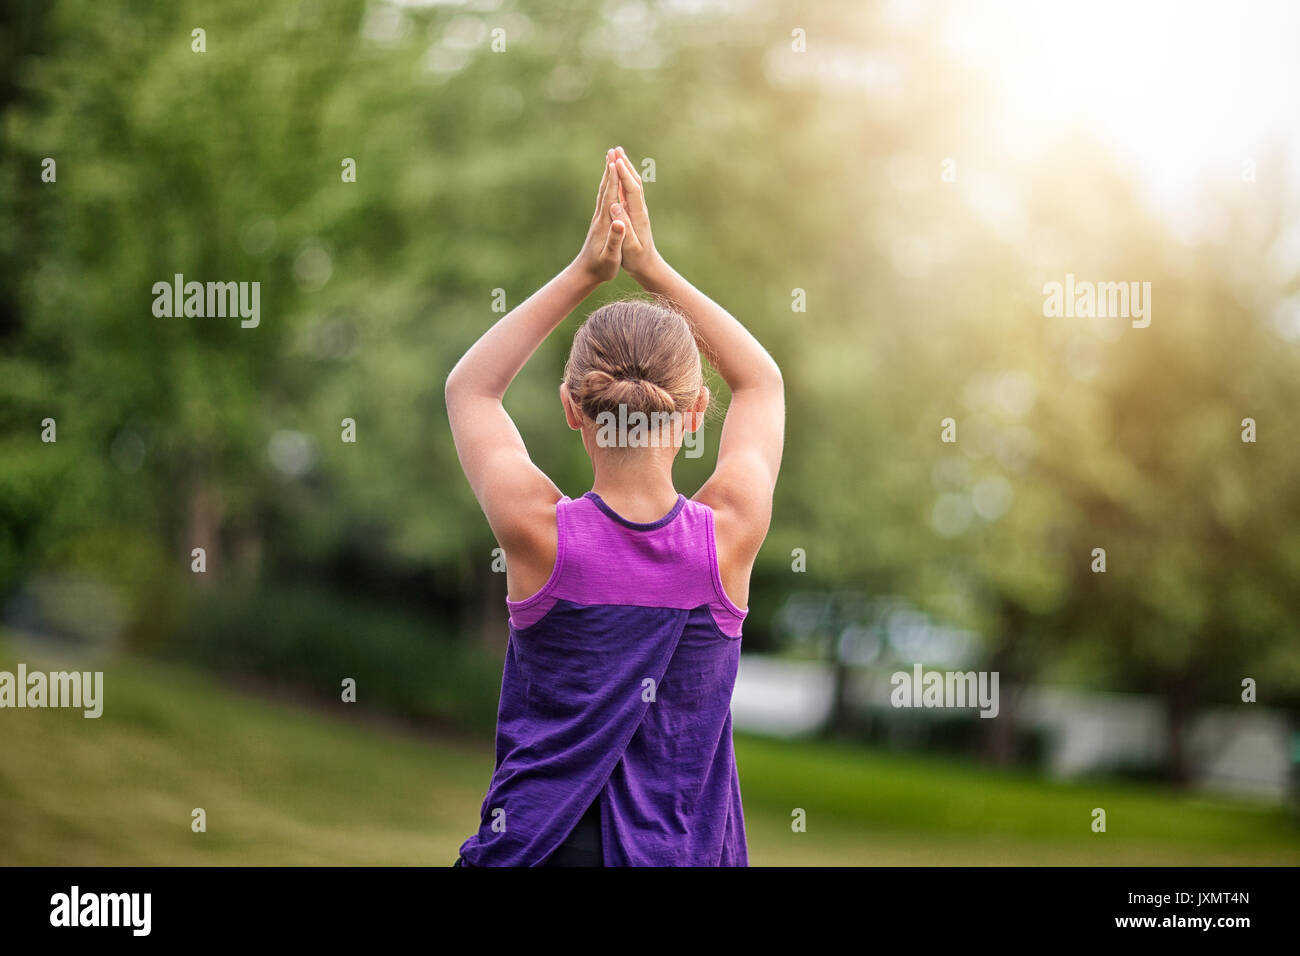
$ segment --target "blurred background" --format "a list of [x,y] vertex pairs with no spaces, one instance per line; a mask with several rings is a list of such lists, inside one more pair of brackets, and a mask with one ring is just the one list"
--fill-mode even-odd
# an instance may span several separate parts
[[[660,251],[751,328],[783,367],[788,405],[786,453],[771,532],[756,566],[735,703],[737,753],[753,864],[1290,863],[1300,862],[1300,471],[1296,417],[1300,404],[1300,12],[1290,3],[957,2],[241,0],[143,5],[122,0],[12,0],[0,20],[0,668],[103,670],[104,717],[63,710],[0,710],[0,862],[13,864],[452,863],[486,792],[505,638],[505,576],[492,568],[494,542],[457,465],[441,395],[446,374],[470,342],[573,258],[586,231],[605,148],[622,144],[644,174]],[[571,496],[590,488],[589,461],[564,422],[555,391],[577,318],[636,287],[624,276],[592,297],[537,354],[506,399],[536,462]],[[892,708],[890,674],[914,667],[1000,674],[1000,713]],[[260,320],[155,317],[152,286],[184,279],[260,283]],[[1149,281],[1151,322],[1044,315],[1045,284]],[[679,461],[679,488],[691,495],[710,472],[717,425],[702,459]]]

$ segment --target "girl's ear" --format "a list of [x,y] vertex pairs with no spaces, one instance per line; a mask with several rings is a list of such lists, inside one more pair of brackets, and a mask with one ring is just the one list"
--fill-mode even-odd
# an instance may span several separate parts
[[582,418],[575,407],[570,396],[567,388],[567,384],[561,383],[559,391],[562,405],[568,425],[573,430],[581,430],[582,426]]
[[704,417],[709,405],[711,395],[707,386],[702,385],[696,401],[689,411],[690,421],[688,430],[693,432],[699,429],[704,421]]

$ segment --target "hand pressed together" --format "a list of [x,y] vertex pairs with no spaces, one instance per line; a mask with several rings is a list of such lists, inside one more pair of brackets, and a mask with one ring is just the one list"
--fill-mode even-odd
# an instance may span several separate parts
[[659,263],[660,258],[654,246],[642,181],[622,147],[607,150],[605,170],[598,190],[597,203],[586,239],[575,263],[581,270],[598,282],[608,281],[616,276],[620,266],[636,279],[645,275]]

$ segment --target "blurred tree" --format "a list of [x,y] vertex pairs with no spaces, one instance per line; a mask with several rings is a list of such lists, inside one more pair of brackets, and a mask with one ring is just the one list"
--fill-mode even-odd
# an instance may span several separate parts
[[[1298,465],[1286,424],[1297,403],[1296,342],[1281,335],[1273,311],[1294,304],[1296,271],[1285,255],[1295,199],[1273,193],[1205,195],[1227,224],[1217,243],[1185,243],[1142,210],[1133,185],[1086,135],[1029,158],[999,140],[987,81],[951,57],[937,6],[903,23],[886,9],[844,3],[798,9],[763,1],[740,10],[597,2],[447,6],[353,1],[241,0],[220,5],[21,0],[4,13],[0,78],[5,193],[0,204],[0,597],[41,569],[85,569],[129,595],[137,637],[165,641],[186,611],[191,548],[206,547],[212,578],[309,576],[458,618],[465,633],[503,637],[504,577],[491,572],[492,538],[458,470],[441,403],[444,375],[476,336],[568,262],[583,234],[604,148],[618,143],[655,168],[648,192],[660,247],[681,270],[750,325],[782,365],[788,389],[787,450],[770,537],[756,567],[747,640],[761,648],[780,602],[795,589],[900,594],[985,638],[987,663],[1013,689],[1087,661],[1100,682],[1164,695],[1178,776],[1187,714],[1257,675],[1270,700],[1295,702],[1300,687]],[[590,466],[560,415],[556,389],[575,316],[538,354],[506,398],[536,460],[569,494],[585,490]],[[1156,312],[1149,328],[1043,316],[1043,282],[1079,278],[1152,281]],[[180,273],[188,280],[260,282],[261,322],[153,316],[151,287]],[[1014,757],[1015,691],[987,746],[999,760]],[[691,492],[711,469],[712,454],[679,464],[681,486]],[[57,183],[40,182],[40,159],[58,160]],[[587,304],[635,291],[625,277]],[[39,442],[42,419],[57,419],[58,443]],[[1259,422],[1259,442],[1240,442],[1242,418]],[[1107,548],[1107,573],[1091,573],[1092,548]],[[943,419],[955,419],[957,442],[941,441]],[[206,52],[191,49],[194,28],[206,30]]]

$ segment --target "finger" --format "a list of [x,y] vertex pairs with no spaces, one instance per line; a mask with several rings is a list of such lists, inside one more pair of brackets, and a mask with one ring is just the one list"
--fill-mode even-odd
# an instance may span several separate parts
[[599,217],[612,199],[610,194],[612,190],[616,188],[617,178],[616,170],[613,164],[616,157],[613,150],[607,150],[605,167],[598,190],[596,209],[592,219]]
[[617,184],[616,189],[616,195],[610,196],[610,201],[618,201],[626,205],[626,197],[617,173],[617,164],[619,156],[619,147],[610,150],[610,156],[609,163],[614,165],[614,176]]
[[625,224],[619,220],[615,220],[611,225],[601,255],[602,259],[609,260],[616,260],[621,258],[621,249],[624,237],[627,231]]
[[625,208],[629,210],[631,215],[629,224],[639,229],[648,229],[649,223],[648,211],[645,204],[643,191],[641,185],[626,158],[620,157],[615,164],[622,190],[625,195]]
[[611,165],[607,163],[598,188],[595,210],[593,214],[593,221],[600,218],[610,199],[610,193],[616,178],[616,174]]
[[620,185],[627,189],[634,187],[638,191],[643,193],[643,184],[641,178],[632,165],[631,161],[624,155],[616,155],[614,162],[618,173]]
[[[623,152],[623,146],[615,147],[614,154],[615,169],[620,169],[626,162],[633,179],[636,179],[637,186],[641,186],[641,177],[637,175],[637,170],[632,168],[632,160],[628,160],[628,153]],[[623,174],[619,173],[619,202],[627,206],[628,202],[628,190],[623,181]]]
[[630,168],[638,183],[644,183],[639,173],[621,145],[620,146],[615,149],[616,154],[626,160]]
[[626,241],[631,248],[639,249],[641,244],[635,228],[629,216],[628,209],[619,202],[611,203],[610,212],[611,219],[623,225],[626,232]]

